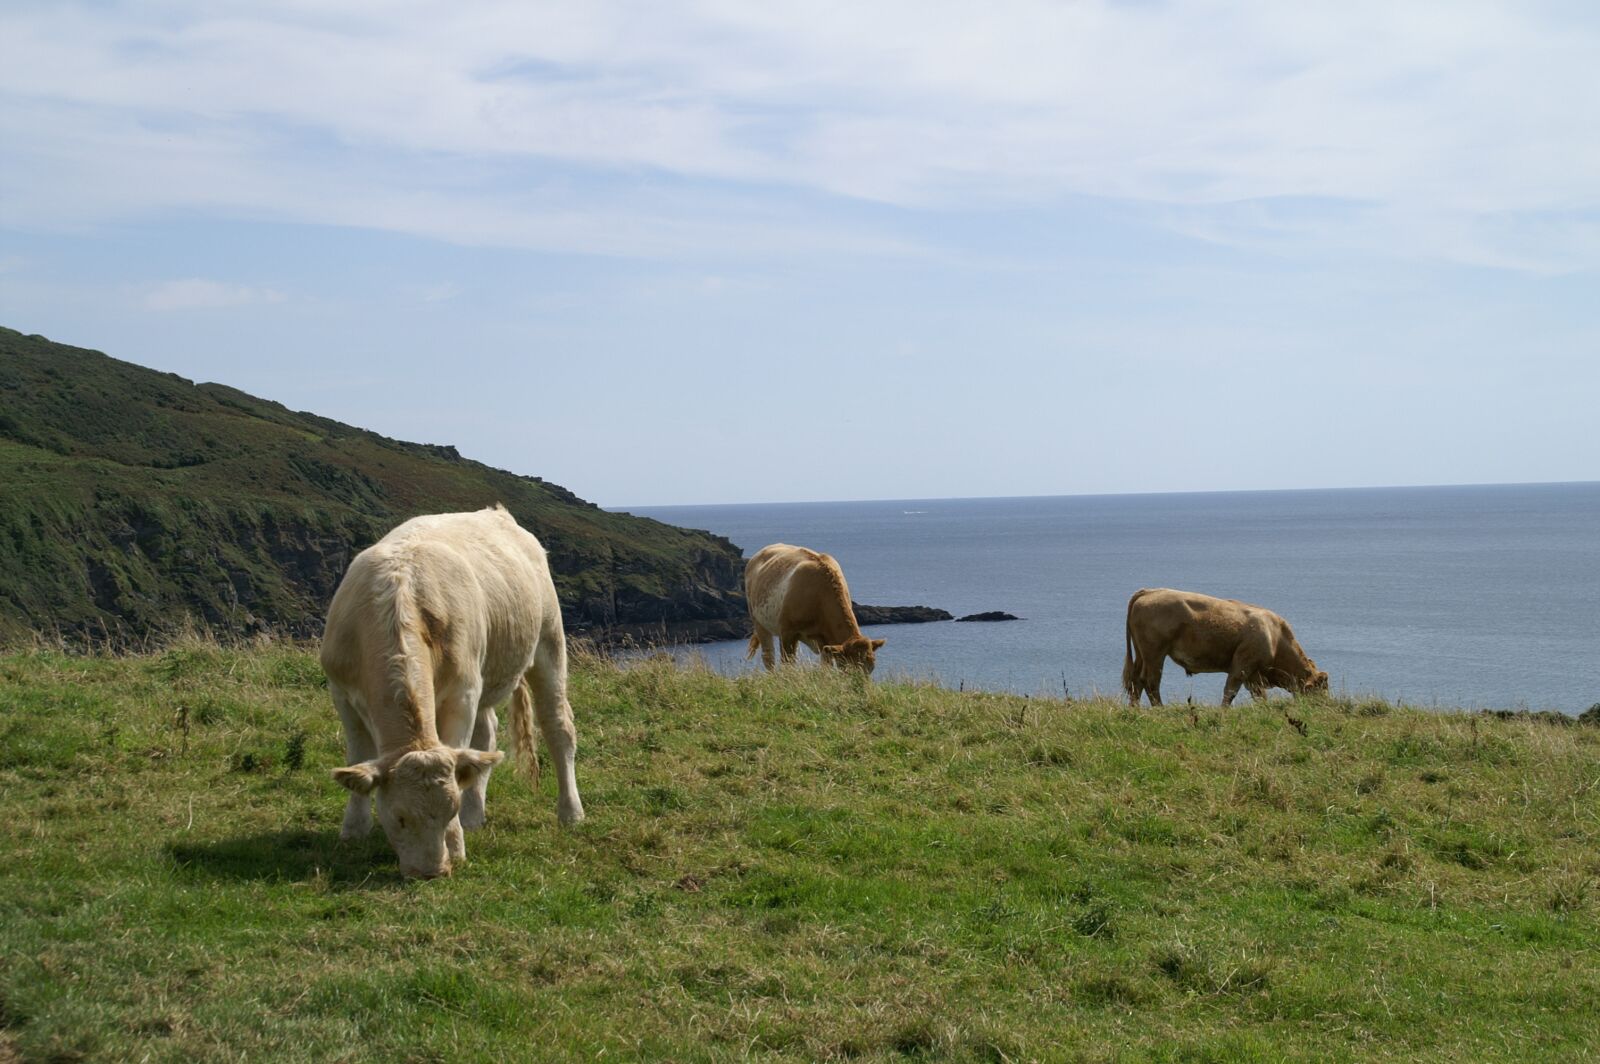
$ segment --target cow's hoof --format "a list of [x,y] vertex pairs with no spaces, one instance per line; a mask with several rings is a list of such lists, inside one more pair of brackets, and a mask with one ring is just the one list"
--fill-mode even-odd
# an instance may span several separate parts
[[571,826],[585,819],[585,813],[581,804],[575,803],[570,806],[563,806],[558,808],[558,821],[563,826]]

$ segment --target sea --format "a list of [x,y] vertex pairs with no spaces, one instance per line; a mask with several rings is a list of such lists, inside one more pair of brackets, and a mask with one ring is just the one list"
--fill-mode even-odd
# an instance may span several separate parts
[[[1584,710],[1600,701],[1600,483],[641,507],[628,512],[725,535],[750,555],[768,543],[788,541],[836,556],[858,603],[938,606],[958,616],[996,610],[1016,614],[1020,621],[875,626],[865,630],[885,640],[875,676],[907,677],[941,684],[1053,697],[1119,696],[1127,601],[1140,587],[1173,587],[1256,603],[1282,614],[1338,694],[1430,707]],[[1162,688],[1166,702],[1218,703],[1225,677],[1217,673],[1189,677],[1168,661]],[[741,641],[678,649],[729,673],[759,667]]]

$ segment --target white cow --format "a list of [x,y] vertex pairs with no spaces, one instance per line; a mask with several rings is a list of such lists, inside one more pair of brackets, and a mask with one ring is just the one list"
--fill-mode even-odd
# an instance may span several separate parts
[[484,824],[484,796],[490,771],[505,755],[496,750],[496,707],[510,700],[512,743],[519,765],[533,782],[538,778],[533,716],[553,755],[558,773],[558,819],[566,825],[584,818],[575,777],[575,732],[566,693],[566,653],[562,620],[544,549],[500,505],[482,511],[417,517],[402,524],[355,558],[333,598],[320,655],[343,727],[348,765],[333,774],[350,792],[340,837],[360,838],[371,830],[370,798],[378,800],[378,817],[406,876],[446,876],[465,855],[463,832]]

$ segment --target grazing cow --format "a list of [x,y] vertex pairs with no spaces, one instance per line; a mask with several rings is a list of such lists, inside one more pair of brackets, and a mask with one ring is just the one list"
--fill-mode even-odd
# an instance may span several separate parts
[[745,566],[745,591],[753,626],[746,658],[751,658],[759,647],[766,669],[774,669],[773,638],[778,638],[784,664],[794,662],[797,644],[803,642],[827,664],[859,669],[870,675],[875,665],[875,651],[884,645],[884,639],[869,639],[860,632],[842,571],[832,556],[789,544],[772,544],[758,551]]
[[533,716],[553,755],[558,773],[558,819],[566,825],[584,818],[575,778],[575,733],[566,694],[566,653],[561,613],[542,546],[498,504],[482,511],[418,517],[403,523],[355,558],[333,598],[320,655],[343,727],[348,765],[332,774],[350,792],[340,837],[361,838],[371,829],[370,798],[377,798],[379,819],[406,876],[446,876],[465,855],[463,830],[482,826],[489,771],[505,756],[496,750],[496,707],[510,700],[512,743],[519,766],[533,782],[538,778]]
[[1327,690],[1328,678],[1303,651],[1287,622],[1271,610],[1237,601],[1169,589],[1141,589],[1131,597],[1128,608],[1123,686],[1134,706],[1145,692],[1153,706],[1161,706],[1160,683],[1165,659],[1169,656],[1191,676],[1203,672],[1227,672],[1222,705],[1230,705],[1242,684],[1255,700],[1264,698],[1268,687],[1279,687],[1294,693]]

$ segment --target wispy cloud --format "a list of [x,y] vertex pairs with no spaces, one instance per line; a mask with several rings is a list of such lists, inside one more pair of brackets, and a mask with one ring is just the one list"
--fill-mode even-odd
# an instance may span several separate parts
[[148,310],[161,312],[206,309],[228,308],[258,304],[280,303],[286,299],[284,294],[273,289],[247,286],[195,278],[160,283],[146,290],[140,298],[140,305]]
[[178,0],[159,6],[62,3],[15,8],[0,16],[0,126],[9,159],[0,187],[11,221],[55,224],[181,208],[395,230],[454,240],[638,256],[734,250],[905,252],[905,239],[839,223],[825,203],[863,201],[926,213],[958,206],[1047,206],[1085,195],[1178,210],[1223,239],[1312,240],[1303,217],[1274,209],[1243,235],[1229,219],[1239,203],[1288,199],[1343,202],[1407,224],[1408,239],[1368,250],[1552,270],[1596,265],[1592,228],[1550,223],[1600,212],[1600,95],[1593,91],[1600,21],[1584,6],[1483,0],[1285,4],[1010,0],[977,8],[947,0],[892,0],[866,5],[700,3],[622,4],[287,3],[265,8]]
[[456,298],[462,293],[463,289],[453,282],[442,282],[434,284],[421,286],[415,290],[416,297],[425,303],[436,303],[447,302]]

